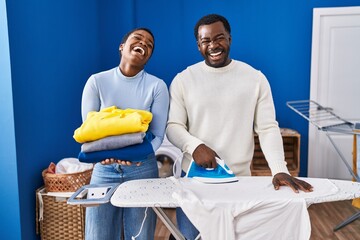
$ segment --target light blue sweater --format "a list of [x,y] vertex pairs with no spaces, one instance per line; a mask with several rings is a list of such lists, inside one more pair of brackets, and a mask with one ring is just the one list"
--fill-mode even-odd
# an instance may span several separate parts
[[149,126],[149,130],[155,137],[151,142],[154,152],[160,147],[164,137],[167,118],[169,105],[169,95],[167,87],[164,81],[150,74],[143,70],[133,77],[127,77],[122,74],[118,66],[112,69],[92,75],[88,80],[84,88],[82,98],[82,120],[85,120],[88,112],[93,111],[98,111],[106,107],[115,106],[122,109],[130,108],[150,111],[153,115],[153,119]]

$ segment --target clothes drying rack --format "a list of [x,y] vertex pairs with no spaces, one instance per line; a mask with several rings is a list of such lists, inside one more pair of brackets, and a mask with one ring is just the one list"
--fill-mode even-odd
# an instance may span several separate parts
[[[289,101],[286,103],[288,107],[304,118],[312,124],[317,127],[318,130],[325,132],[332,145],[335,149],[340,158],[347,168],[349,172],[356,181],[360,183],[360,179],[358,174],[346,160],[344,156],[331,137],[330,133],[335,133],[353,135],[360,135],[360,123],[353,123],[346,120],[342,118],[334,113],[332,108],[325,107],[316,102],[312,100],[300,100],[296,101]],[[341,223],[334,228],[334,231],[336,231],[359,218],[360,218],[360,211],[352,216]]]

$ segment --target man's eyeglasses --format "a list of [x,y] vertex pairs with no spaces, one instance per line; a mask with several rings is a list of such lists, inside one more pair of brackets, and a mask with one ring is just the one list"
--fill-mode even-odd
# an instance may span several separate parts
[[211,40],[208,38],[204,38],[197,41],[199,42],[201,46],[206,46],[206,47],[210,45],[211,43],[214,44],[218,44],[226,40],[226,37],[222,35],[220,36],[218,36]]

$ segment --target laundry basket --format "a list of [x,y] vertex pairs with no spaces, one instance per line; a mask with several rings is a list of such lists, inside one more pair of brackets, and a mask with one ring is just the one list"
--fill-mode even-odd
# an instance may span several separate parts
[[67,205],[67,197],[58,197],[47,195],[45,188],[41,188],[36,191],[36,233],[40,235],[42,240],[84,240],[85,218],[85,208],[79,205]]
[[92,172],[92,169],[86,170],[87,171],[65,174],[60,174],[48,173],[46,168],[42,173],[43,178],[45,186],[46,192],[74,192],[79,188],[90,183],[91,176]]
[[81,172],[65,174],[60,174],[48,173],[46,169],[42,171],[42,175],[45,186],[37,190],[36,191],[36,230],[37,234],[40,234],[42,240],[84,240],[85,220],[85,208],[80,205],[70,205],[66,203],[71,194],[81,187],[90,183],[92,169]]

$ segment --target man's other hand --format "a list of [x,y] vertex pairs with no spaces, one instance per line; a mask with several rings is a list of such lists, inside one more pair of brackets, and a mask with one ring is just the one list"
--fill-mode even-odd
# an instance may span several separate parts
[[277,190],[281,187],[279,186],[287,186],[291,187],[293,191],[297,193],[301,190],[305,192],[311,192],[313,191],[313,187],[308,183],[304,181],[293,177],[286,173],[277,173],[273,178],[272,182],[276,191]]

